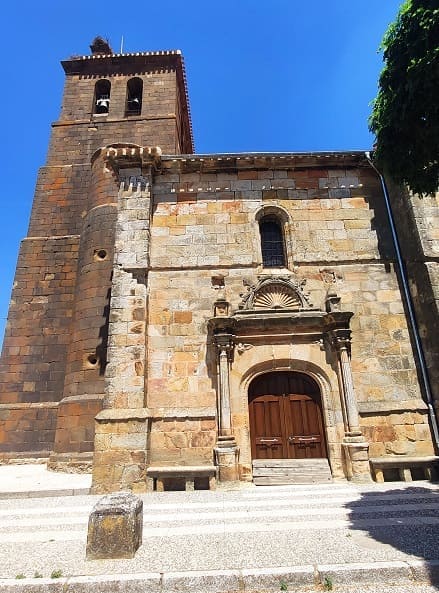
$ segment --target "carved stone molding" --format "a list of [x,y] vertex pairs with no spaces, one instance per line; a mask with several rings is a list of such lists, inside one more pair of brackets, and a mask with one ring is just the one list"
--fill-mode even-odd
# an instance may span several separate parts
[[[162,152],[160,147],[139,146],[139,145],[127,143],[116,143],[99,149],[92,155],[92,163],[99,157],[103,158],[106,169],[112,173],[115,178],[119,183],[128,181],[128,187],[131,183],[139,186],[143,189],[149,184],[149,175],[160,172],[161,168],[161,156]],[[132,173],[132,169],[139,169],[137,173]]]
[[331,345],[335,351],[339,353],[343,350],[346,350],[350,355],[351,343],[351,330],[347,328],[343,329],[338,329],[328,332],[328,335]]
[[236,350],[238,354],[242,354],[246,351],[254,347],[253,346],[252,344],[239,342],[236,346]]
[[328,313],[341,310],[341,299],[334,290],[328,290],[325,301],[325,306],[326,310]]
[[322,268],[318,271],[320,272],[323,283],[327,285],[331,285],[336,284],[344,280],[343,275],[338,269],[328,268]]
[[213,340],[218,352],[219,356],[223,355],[226,356],[229,361],[231,361],[233,357],[233,352],[235,344],[234,343],[234,335],[227,333],[218,333],[214,335]]
[[298,280],[289,276],[265,276],[260,278],[256,284],[247,286],[247,292],[240,295],[242,299],[238,309],[245,310],[276,310],[280,309],[295,310],[299,310],[308,309],[312,307],[309,301],[309,296],[303,289],[307,279]]

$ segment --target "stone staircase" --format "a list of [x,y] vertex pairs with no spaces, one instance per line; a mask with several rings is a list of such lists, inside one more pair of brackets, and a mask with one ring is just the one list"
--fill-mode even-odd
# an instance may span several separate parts
[[320,459],[291,459],[253,460],[253,481],[256,486],[307,484],[320,484],[332,482],[332,476],[328,461],[325,457]]
[[[286,582],[289,591],[322,592],[324,582],[330,578],[337,593],[369,592],[368,583],[376,591],[398,593],[411,593],[415,584],[416,593],[428,593],[424,583],[439,577],[439,486],[426,482],[357,485],[333,482],[324,484],[256,487],[252,484],[241,485],[237,490],[213,490],[154,492],[141,495],[143,503],[143,543],[132,560],[86,561],[85,556],[88,517],[100,496],[60,496],[40,498],[0,499],[0,593],[41,593],[67,591],[78,593],[101,591],[108,593],[141,591],[145,593],[220,593],[243,591],[254,593],[261,591],[279,592]],[[64,576],[54,580],[49,577],[55,569]],[[64,481],[69,486],[69,474]],[[27,579],[15,578],[23,574]],[[32,579],[37,574],[45,577]]]

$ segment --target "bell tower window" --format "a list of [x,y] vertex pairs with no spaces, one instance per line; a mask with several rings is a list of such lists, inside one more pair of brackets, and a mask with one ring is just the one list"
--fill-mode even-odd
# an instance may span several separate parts
[[263,266],[272,268],[279,267],[285,267],[286,263],[283,232],[280,221],[275,216],[264,216],[259,223],[259,227],[260,231]]
[[95,93],[94,106],[93,113],[98,114],[108,114],[109,110],[110,101],[111,85],[110,81],[103,79],[96,82],[95,89]]
[[126,116],[141,115],[142,105],[143,85],[143,81],[139,78],[136,77],[129,80],[127,84],[126,109],[125,114]]

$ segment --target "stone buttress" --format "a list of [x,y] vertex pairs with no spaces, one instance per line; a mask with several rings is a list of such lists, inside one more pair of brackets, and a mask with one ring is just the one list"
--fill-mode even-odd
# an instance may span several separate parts
[[108,364],[106,370],[106,392],[103,409],[96,417],[96,429],[93,471],[93,491],[97,493],[123,489],[144,490],[146,481],[146,459],[148,452],[148,440],[149,416],[146,407],[145,381],[147,336],[147,294],[149,265],[152,176],[160,163],[160,149],[124,146],[103,148],[99,160],[102,178],[110,178],[119,185],[111,300],[109,314]]

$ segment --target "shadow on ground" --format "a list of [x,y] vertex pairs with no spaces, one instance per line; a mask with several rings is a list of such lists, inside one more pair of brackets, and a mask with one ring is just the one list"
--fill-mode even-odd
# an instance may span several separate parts
[[[382,552],[384,557],[387,551],[399,550],[417,560],[439,560],[439,536],[438,532],[439,504],[439,492],[420,485],[407,488],[399,489],[362,491],[360,500],[350,502],[345,505],[350,511],[351,528],[359,532],[352,534],[359,546]],[[439,567],[429,573],[431,583],[439,590]]]

